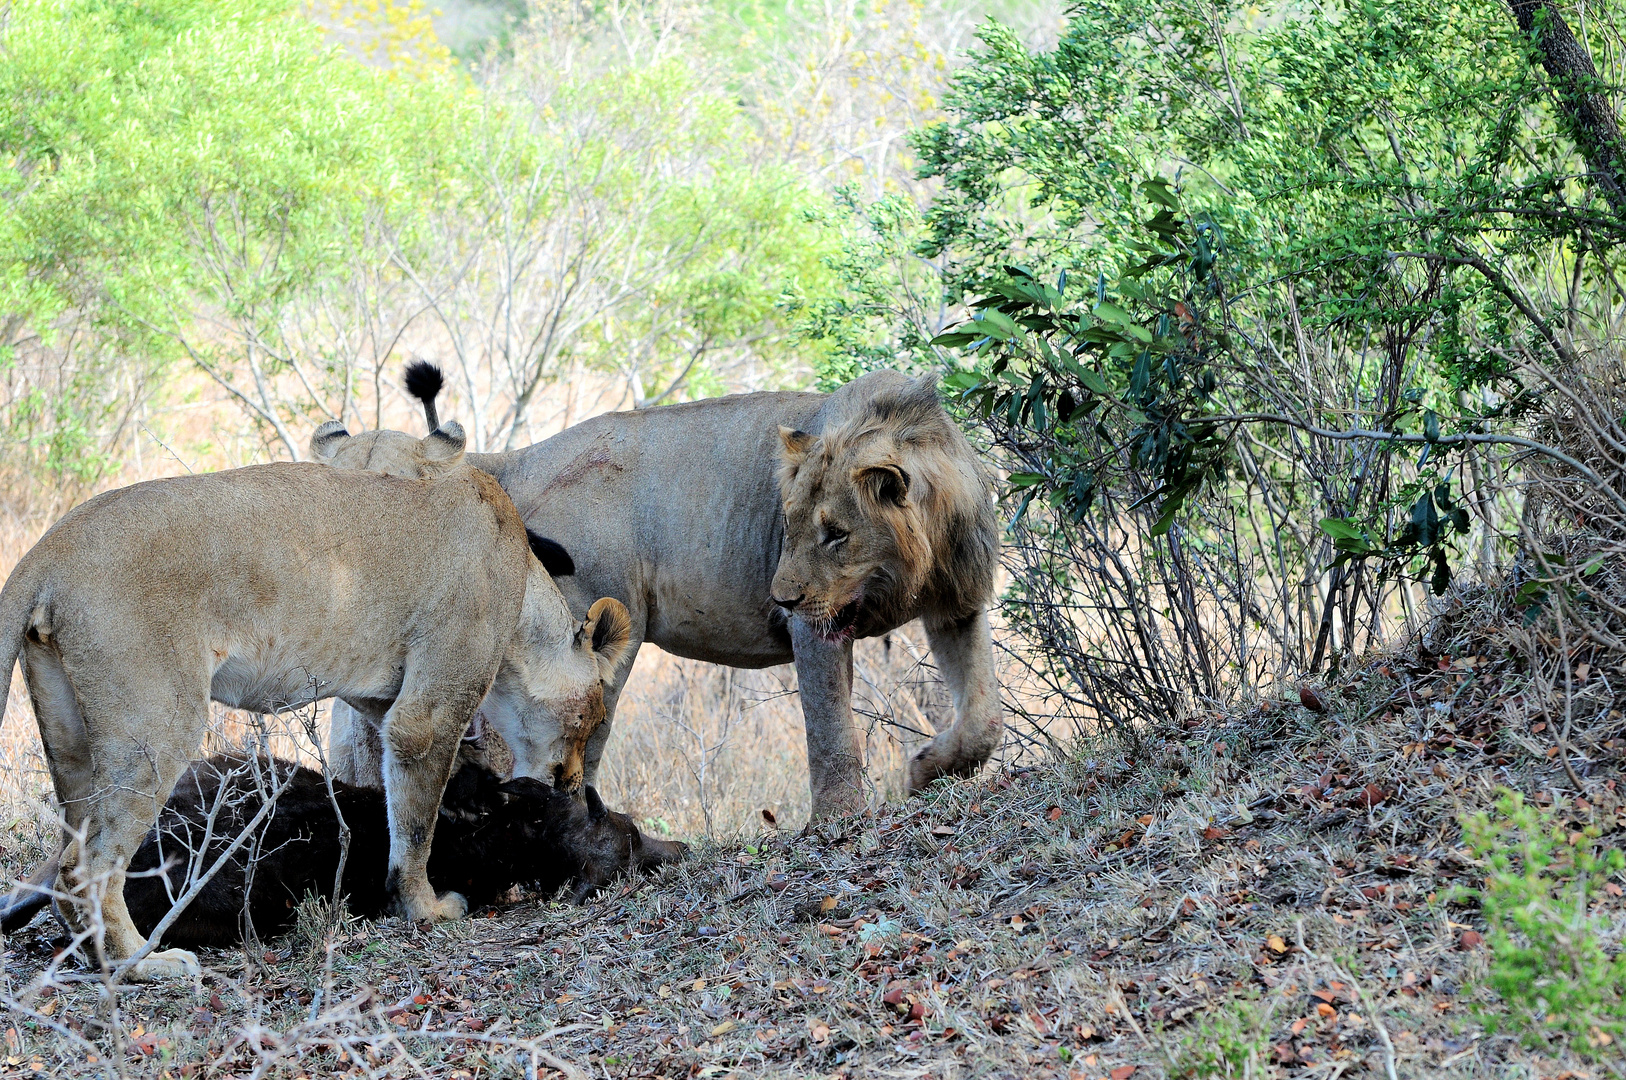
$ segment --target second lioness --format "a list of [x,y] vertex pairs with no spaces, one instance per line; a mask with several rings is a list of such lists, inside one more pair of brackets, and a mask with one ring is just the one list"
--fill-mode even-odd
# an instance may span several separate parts
[[[454,431],[423,440],[421,479],[284,463],[149,482],[97,496],[68,513],[20,561],[0,593],[0,665],[7,673],[20,652],[68,836],[59,888],[70,894],[98,894],[108,957],[127,960],[146,946],[123,903],[124,870],[204,735],[209,700],[264,713],[327,697],[390,704],[382,728],[390,842],[387,886],[400,913],[417,920],[457,917],[465,910],[460,896],[436,897],[424,872],[438,809],[459,739],[504,662],[519,655],[524,678],[503,682],[523,715],[537,698],[597,691],[599,662],[612,669],[625,646],[625,612],[608,600],[580,639],[563,598],[529,548],[526,530],[511,502],[489,476],[460,464],[463,443]],[[176,949],[154,953],[131,969],[135,977],[173,976],[197,970],[192,954]],[[565,686],[548,654],[574,648],[595,656],[590,686]],[[65,917],[86,924],[86,913],[69,906]],[[82,860],[71,841],[83,835]]]

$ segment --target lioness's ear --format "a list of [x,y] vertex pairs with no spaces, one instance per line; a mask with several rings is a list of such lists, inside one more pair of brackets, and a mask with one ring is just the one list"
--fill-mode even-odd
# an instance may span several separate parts
[[787,465],[798,466],[808,455],[816,441],[815,437],[805,432],[780,425],[779,432],[782,442],[782,458]]
[[331,460],[343,444],[351,438],[343,422],[338,420],[330,420],[319,426],[311,437],[308,448],[312,459],[320,461]]
[[461,461],[465,451],[466,439],[464,429],[457,422],[448,422],[431,433],[419,443],[417,453],[420,475],[427,477],[447,471]]
[[605,597],[598,600],[590,607],[582,628],[582,637],[590,643],[592,651],[607,665],[607,670],[613,671],[624,657],[630,641],[631,623],[630,615],[625,606],[615,598]]
[[857,488],[868,493],[875,502],[900,506],[905,505],[911,482],[909,474],[900,466],[894,463],[888,462],[852,469],[851,478]]

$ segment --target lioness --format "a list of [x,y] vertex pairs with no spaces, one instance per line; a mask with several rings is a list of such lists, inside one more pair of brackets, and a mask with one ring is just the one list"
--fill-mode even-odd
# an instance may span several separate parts
[[[99,894],[108,957],[126,961],[146,947],[122,900],[125,868],[203,736],[210,700],[266,713],[333,696],[353,701],[390,702],[382,730],[390,838],[387,883],[399,911],[413,919],[452,919],[465,911],[460,896],[435,897],[424,871],[437,811],[459,739],[506,660],[520,660],[515,677],[501,683],[516,715],[560,694],[597,701],[599,662],[610,672],[624,659],[626,614],[618,601],[604,600],[576,648],[594,657],[590,688],[548,658],[571,647],[574,622],[552,580],[531,552],[526,529],[512,503],[487,474],[463,464],[459,429],[439,432],[416,444],[420,478],[389,477],[289,462],[153,481],[99,495],[69,512],[21,559],[0,593],[0,660],[8,676],[20,652],[67,833],[59,885],[65,893]],[[192,953],[170,948],[129,966],[134,978],[175,976],[199,970]],[[70,836],[83,831],[82,858]]]
[[[999,551],[990,477],[939,403],[934,380],[876,371],[830,393],[755,393],[597,416],[532,447],[501,454],[471,454],[468,460],[495,476],[525,516],[574,553],[575,574],[559,583],[576,611],[602,593],[624,600],[632,617],[630,648],[605,690],[607,718],[589,741],[585,774],[592,781],[609,732],[616,700],[639,646],[646,640],[678,655],[740,667],[796,663],[805,718],[814,815],[825,816],[863,807],[861,753],[851,714],[852,640],[881,634],[919,616],[955,704],[956,722],[914,755],[908,767],[911,792],[941,776],[973,773],[994,751],[1002,726],[987,616]],[[413,439],[382,431],[325,457],[334,466],[388,470]]]

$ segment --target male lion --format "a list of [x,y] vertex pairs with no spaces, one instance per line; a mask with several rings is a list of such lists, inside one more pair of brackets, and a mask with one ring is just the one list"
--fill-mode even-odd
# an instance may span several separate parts
[[[616,700],[639,646],[647,640],[673,654],[740,667],[796,663],[805,718],[814,816],[862,809],[862,762],[851,711],[852,643],[920,618],[954,701],[956,723],[933,738],[909,763],[909,789],[915,792],[942,776],[974,773],[997,745],[1002,725],[986,610],[992,595],[999,540],[990,479],[971,448],[940,406],[934,380],[876,371],[830,393],[755,393],[597,416],[532,447],[500,454],[472,454],[468,460],[496,477],[526,517],[574,553],[574,576],[559,583],[575,611],[600,594],[620,598],[632,614],[631,647],[605,692],[607,716],[589,741],[585,775],[592,781],[609,732]],[[394,453],[413,441],[402,433],[378,432],[325,458],[336,467],[387,469]]]
[[[550,577],[532,554],[525,526],[510,500],[487,474],[462,464],[462,432],[453,428],[416,444],[420,477],[389,477],[289,462],[147,482],[96,496],[68,513],[21,559],[0,593],[0,660],[8,676],[20,652],[66,830],[59,889],[100,900],[107,956],[126,961],[146,947],[122,898],[126,867],[201,740],[211,698],[230,706],[268,713],[333,695],[350,701],[391,702],[382,727],[389,833],[387,886],[399,911],[412,919],[454,919],[465,911],[461,896],[435,897],[425,872],[438,807],[460,738],[500,669],[517,655],[527,662],[506,686],[516,713],[566,690],[585,700],[590,688],[570,685],[547,657],[571,639],[572,618]],[[609,671],[622,659],[625,610],[611,599],[593,607],[611,632],[587,631]],[[129,966],[134,978],[172,977],[199,970],[193,954],[170,948]],[[83,930],[84,910],[63,912]]]

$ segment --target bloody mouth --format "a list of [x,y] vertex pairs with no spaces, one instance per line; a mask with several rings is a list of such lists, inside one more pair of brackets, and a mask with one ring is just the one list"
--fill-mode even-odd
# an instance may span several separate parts
[[820,629],[820,636],[829,641],[842,642],[850,638],[861,609],[862,596],[855,598],[833,615]]

